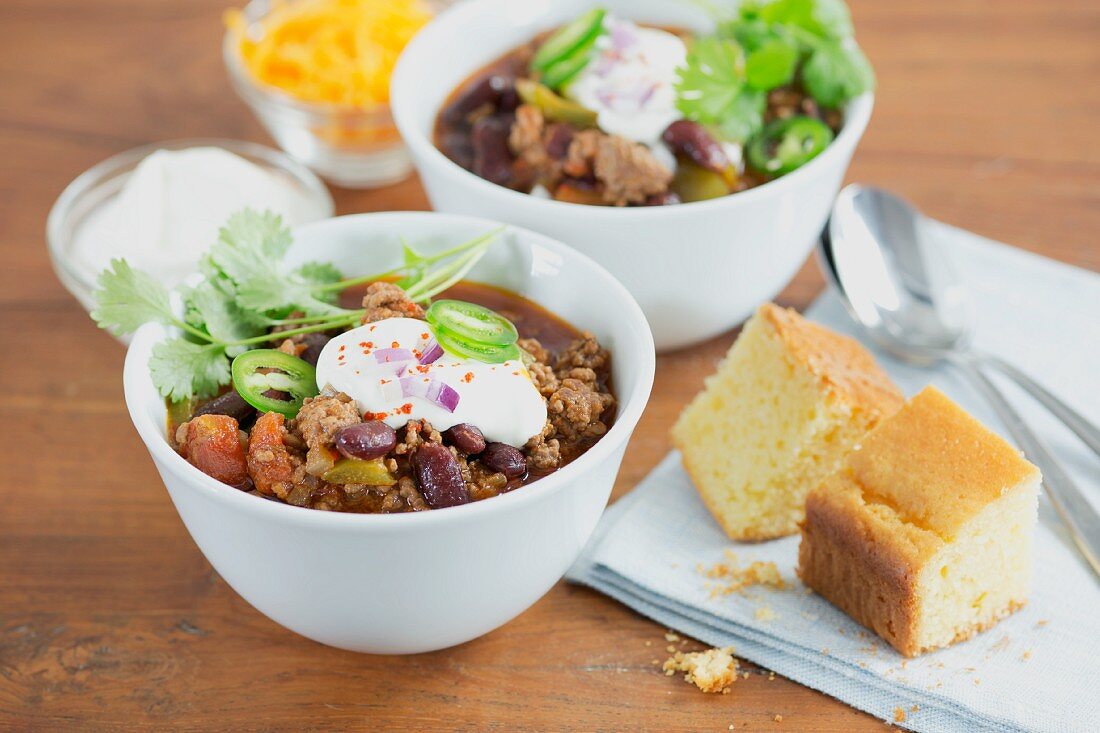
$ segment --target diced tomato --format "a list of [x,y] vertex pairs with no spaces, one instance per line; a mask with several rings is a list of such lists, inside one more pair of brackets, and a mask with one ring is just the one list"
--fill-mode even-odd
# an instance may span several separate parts
[[257,489],[262,493],[285,499],[288,493],[293,487],[294,462],[284,442],[286,432],[284,415],[274,412],[268,412],[261,415],[253,427],[250,435],[247,464],[249,473]]
[[186,439],[180,447],[181,452],[187,460],[203,472],[221,482],[239,489],[248,489],[250,484],[244,447],[241,442],[238,421],[230,416],[214,414],[196,416],[188,424]]

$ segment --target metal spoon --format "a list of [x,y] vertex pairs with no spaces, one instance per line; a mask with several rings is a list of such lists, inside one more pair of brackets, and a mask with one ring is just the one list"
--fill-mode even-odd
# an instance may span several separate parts
[[971,350],[966,296],[925,232],[927,219],[907,203],[880,189],[850,185],[840,192],[819,248],[821,266],[853,318],[877,344],[904,361],[926,366],[945,360],[959,369],[988,400],[1020,448],[1039,466],[1051,502],[1094,572],[1100,577],[1100,517],[1047,446],[1028,426],[981,369],[993,366],[1012,378],[1072,429],[1093,451],[1100,455],[1100,431],[1089,421],[1007,362]]

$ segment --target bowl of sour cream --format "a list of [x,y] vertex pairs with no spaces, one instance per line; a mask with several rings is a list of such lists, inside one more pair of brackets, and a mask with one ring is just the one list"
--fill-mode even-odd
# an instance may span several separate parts
[[111,259],[124,258],[171,289],[198,271],[200,261],[230,213],[246,207],[278,213],[292,227],[331,217],[335,207],[326,186],[304,166],[279,151],[255,143],[222,139],[186,139],[152,144],[122,152],[95,165],[72,181],[54,204],[47,221],[47,245],[54,269],[61,282],[88,311],[94,306],[91,296],[98,274],[110,266]]

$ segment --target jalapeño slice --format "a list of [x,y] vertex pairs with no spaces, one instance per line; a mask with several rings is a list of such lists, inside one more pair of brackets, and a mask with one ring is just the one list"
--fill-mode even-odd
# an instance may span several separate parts
[[833,139],[833,132],[825,123],[811,117],[794,116],[789,118],[775,121],[769,124],[749,142],[746,152],[749,165],[759,172],[775,176],[786,174],[800,167],[821,153]]
[[436,340],[443,350],[460,357],[472,359],[486,363],[495,364],[507,361],[521,359],[521,354],[519,348],[515,343],[504,345],[487,344],[470,341],[442,326],[433,324],[433,333]]
[[600,8],[593,8],[553,33],[540,47],[533,57],[530,65],[533,70],[542,71],[557,63],[569,58],[580,49],[595,39],[601,31],[606,11]]
[[507,319],[490,309],[476,304],[458,300],[442,299],[433,302],[426,312],[427,321],[437,328],[441,328],[464,341],[489,346],[505,346],[515,343],[519,337],[516,327]]
[[276,412],[290,418],[296,416],[305,398],[317,395],[316,374],[313,366],[301,359],[273,349],[257,349],[242,353],[233,360],[231,369],[233,386],[243,399],[262,412]]

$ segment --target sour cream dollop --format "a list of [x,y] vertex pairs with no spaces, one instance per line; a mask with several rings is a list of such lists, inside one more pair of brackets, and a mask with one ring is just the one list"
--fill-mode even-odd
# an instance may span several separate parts
[[684,42],[673,33],[653,28],[643,28],[629,21],[608,17],[605,21],[606,32],[596,40],[596,55],[564,91],[566,95],[585,107],[597,112],[599,126],[603,131],[651,146],[658,144],[661,135],[670,123],[683,117],[676,107],[675,83],[677,78],[676,69],[685,65],[687,52]]
[[[469,423],[480,429],[488,441],[520,447],[543,429],[547,418],[546,404],[521,361],[513,360],[498,364],[490,364],[445,353],[433,363],[424,365],[380,362],[376,352],[385,349],[407,349],[419,358],[432,339],[427,324],[419,319],[391,318],[358,327],[333,338],[322,351],[316,368],[317,386],[343,392],[354,399],[360,412],[385,422],[395,429],[402,427],[411,419],[423,419],[440,431],[461,423]],[[424,397],[404,396],[399,385],[402,378],[445,384],[457,393],[458,399],[453,411]]]

